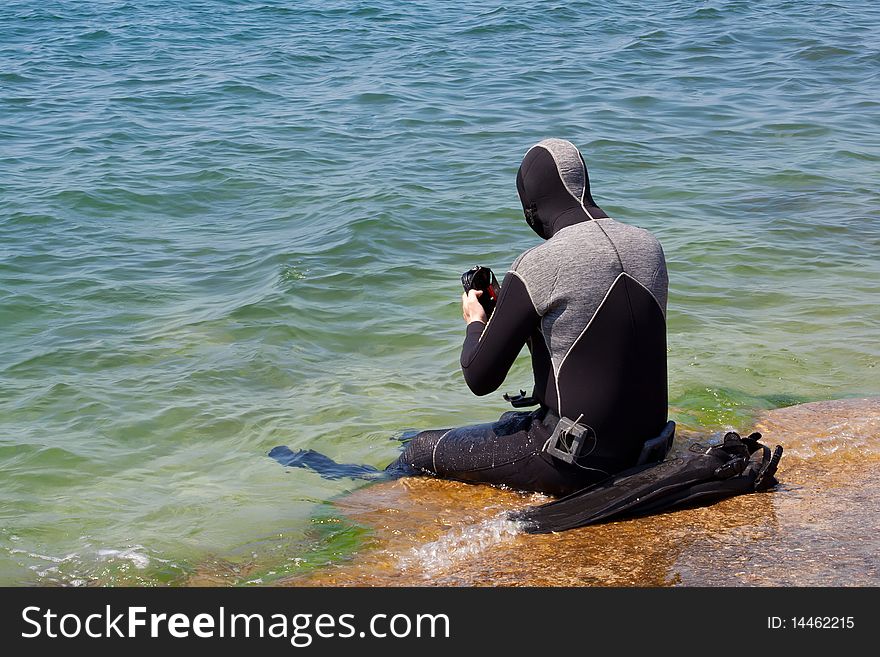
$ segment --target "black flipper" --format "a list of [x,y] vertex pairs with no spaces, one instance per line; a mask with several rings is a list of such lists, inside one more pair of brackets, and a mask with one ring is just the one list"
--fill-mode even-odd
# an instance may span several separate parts
[[313,470],[325,479],[331,479],[348,478],[374,480],[385,475],[384,471],[380,470],[368,465],[352,464],[341,464],[326,456],[313,450],[300,450],[294,451],[286,446],[278,446],[269,451],[268,456],[274,459],[284,466],[305,468]]
[[756,432],[745,438],[729,431],[721,445],[707,449],[702,453],[687,457],[666,460],[656,465],[631,469],[558,500],[511,514],[511,519],[525,523],[525,531],[529,533],[545,533],[556,532],[610,520],[711,503],[726,497],[768,489],[777,483],[774,476],[783,451],[780,445],[771,453],[770,449],[758,442],[762,435]]

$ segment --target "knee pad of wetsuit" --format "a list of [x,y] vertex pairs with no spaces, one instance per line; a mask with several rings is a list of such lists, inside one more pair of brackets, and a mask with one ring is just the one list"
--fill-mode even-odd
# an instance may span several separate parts
[[430,430],[419,433],[408,442],[396,464],[404,466],[403,470],[415,473],[435,474],[433,460],[434,449],[442,436],[446,434],[449,430]]

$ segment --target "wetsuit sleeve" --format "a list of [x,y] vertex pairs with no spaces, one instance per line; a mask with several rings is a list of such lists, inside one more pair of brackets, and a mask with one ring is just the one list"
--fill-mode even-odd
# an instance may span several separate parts
[[510,368],[531,334],[541,320],[523,282],[515,273],[508,272],[503,281],[496,308],[488,324],[477,321],[468,324],[460,361],[465,380],[470,389],[477,395],[485,395],[497,390],[504,380]]

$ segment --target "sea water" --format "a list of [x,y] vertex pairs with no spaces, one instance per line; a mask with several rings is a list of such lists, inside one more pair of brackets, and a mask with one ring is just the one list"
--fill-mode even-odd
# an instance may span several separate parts
[[[331,503],[358,482],[326,481],[305,470],[286,470],[265,455],[274,445],[316,449],[338,460],[383,466],[396,457],[400,431],[491,420],[506,409],[499,394],[477,400],[460,376],[460,273],[478,263],[503,272],[516,255],[539,241],[523,221],[515,187],[516,169],[528,146],[547,136],[569,138],[583,150],[596,199],[611,217],[654,231],[664,246],[669,265],[668,356],[672,418],[691,428],[746,430],[756,411],[805,401],[880,393],[880,8],[872,2],[455,2],[4,0],[0,13],[0,584],[156,584],[189,582],[203,572],[224,583],[266,582],[343,559],[369,539],[369,530],[334,519]],[[503,389],[529,388],[530,370],[525,354],[512,369]]]

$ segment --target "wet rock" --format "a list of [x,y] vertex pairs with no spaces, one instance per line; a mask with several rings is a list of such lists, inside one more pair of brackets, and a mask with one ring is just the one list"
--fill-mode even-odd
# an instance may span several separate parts
[[[779,472],[780,485],[774,491],[727,499],[712,506],[583,528],[555,535],[528,536],[496,525],[505,511],[544,501],[538,496],[427,478],[412,478],[365,487],[338,502],[339,513],[348,519],[371,527],[377,542],[349,561],[285,583],[319,585],[536,585],[663,586],[696,585],[880,585],[876,559],[880,546],[876,497],[880,494],[880,397],[817,402],[769,411],[758,418],[755,429],[762,432],[768,445],[783,444],[786,450]],[[683,445],[706,436],[683,435]]]

